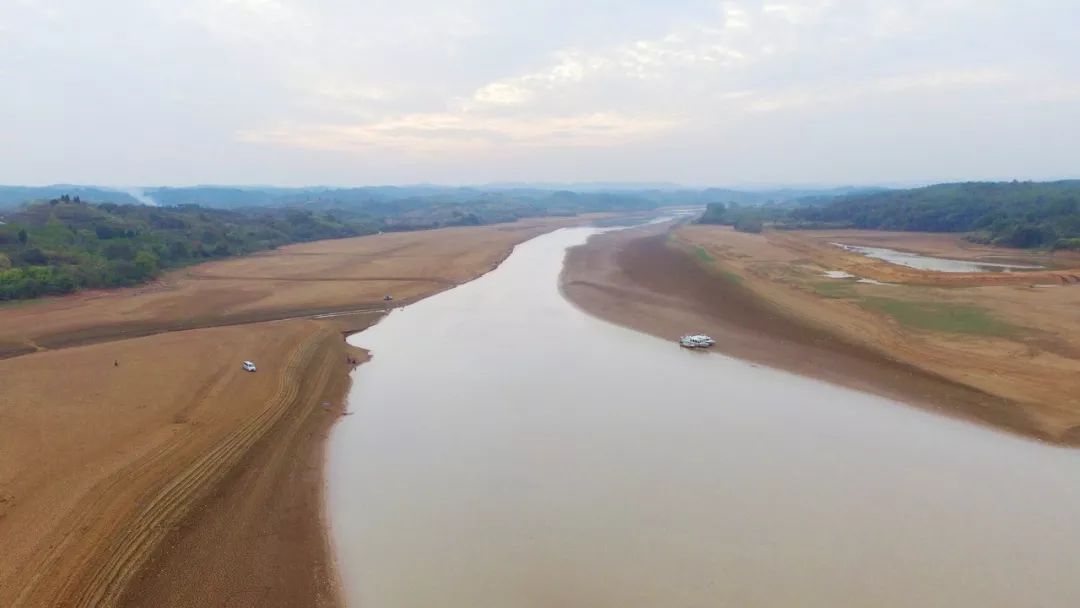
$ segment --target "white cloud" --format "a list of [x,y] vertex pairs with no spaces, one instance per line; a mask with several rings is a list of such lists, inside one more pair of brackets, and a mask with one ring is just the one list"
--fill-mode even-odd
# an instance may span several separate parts
[[494,81],[479,87],[464,106],[470,109],[482,108],[486,105],[507,106],[530,104],[534,109],[556,98],[566,101],[575,96],[575,89],[623,80],[644,81],[649,86],[667,86],[660,81],[672,75],[672,72],[686,69],[711,71],[734,66],[746,60],[746,53],[725,45],[715,29],[695,26],[682,31],[651,40],[637,40],[611,48],[589,51],[579,49],[563,50],[556,53],[548,66],[531,72]]
[[369,123],[347,124],[318,124],[246,131],[236,134],[242,141],[312,149],[342,151],[377,148],[424,153],[451,150],[488,149],[494,145],[511,145],[537,147],[599,147],[623,144],[674,126],[669,119],[630,117],[607,113],[571,116],[518,118],[486,117],[465,113],[444,112],[395,116]]
[[577,52],[563,52],[558,54],[555,62],[549,67],[523,75],[494,81],[480,86],[471,96],[471,102],[465,101],[461,105],[469,110],[489,105],[503,106],[520,105],[537,98],[539,94],[580,83],[589,75],[603,68],[607,61],[600,57],[587,57]]
[[[446,166],[438,151],[455,151],[455,162],[496,159],[521,149],[532,155],[517,177],[562,162],[564,152],[588,153],[603,177],[640,176],[642,165],[676,172],[700,165],[698,159],[736,155],[724,166],[701,164],[693,180],[719,180],[741,162],[746,144],[733,134],[753,133],[754,146],[780,140],[808,124],[829,125],[828,134],[853,133],[866,140],[896,136],[888,119],[853,117],[902,107],[907,115],[945,116],[962,97],[994,146],[1015,147],[1032,134],[1002,126],[1034,124],[1026,112],[1037,106],[1040,120],[1052,120],[1058,133],[1080,136],[1080,38],[1059,34],[1080,28],[1080,16],[1070,0],[1029,3],[970,0],[624,0],[614,12],[610,0],[581,0],[569,16],[565,5],[542,0],[461,0],[452,4],[426,0],[52,0],[46,3],[17,0],[0,12],[0,72],[11,85],[0,98],[0,116],[15,117],[3,125],[8,152],[0,151],[0,182],[54,181],[168,182],[178,160],[201,181],[267,181],[260,171],[293,175],[292,181],[327,182],[358,179],[373,160],[364,150],[379,149],[383,167],[408,166],[418,181]],[[805,179],[807,164],[786,145],[767,156],[768,172]],[[870,144],[860,148],[855,137],[828,167],[850,168],[855,182]],[[941,137],[960,127],[912,123],[907,129]],[[1068,165],[1047,151],[1015,162]],[[55,156],[55,141],[92,141],[95,145],[68,146],[62,159]],[[394,163],[411,152],[425,155],[425,162]],[[925,157],[912,149],[911,168]]]
[[767,3],[763,5],[762,10],[763,14],[778,17],[790,23],[798,25],[811,23],[817,19],[823,11],[831,6],[832,2],[816,2],[804,1],[802,2],[776,3]]
[[747,19],[747,10],[743,7],[741,2],[728,1],[722,3],[722,7],[723,21],[722,25],[724,29],[731,30],[740,30],[749,29],[750,25]]
[[478,89],[473,95],[473,99],[480,104],[507,105],[514,105],[521,104],[529,100],[532,95],[531,91],[517,84],[508,82],[494,82]]

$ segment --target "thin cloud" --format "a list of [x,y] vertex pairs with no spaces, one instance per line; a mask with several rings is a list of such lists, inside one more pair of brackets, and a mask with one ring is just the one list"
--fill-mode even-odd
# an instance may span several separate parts
[[939,71],[923,73],[896,75],[853,85],[840,87],[817,87],[805,89],[795,89],[757,96],[751,95],[744,108],[752,112],[775,112],[793,108],[804,108],[808,106],[851,102],[877,95],[896,94],[931,91],[955,91],[967,89],[982,89],[1012,85],[1020,81],[1016,75],[1005,71],[981,69],[973,70]]
[[336,151],[377,148],[423,153],[450,150],[484,149],[505,144],[532,147],[600,147],[623,144],[674,127],[673,120],[628,117],[607,113],[598,113],[578,116],[520,119],[485,117],[459,113],[433,113],[404,115],[366,124],[341,124],[294,126],[241,132],[236,135],[240,141]]
[[[1080,136],[1080,38],[1063,34],[1080,28],[1080,15],[1069,0],[1032,3],[968,0],[672,0],[626,0],[614,13],[608,0],[583,0],[568,17],[565,6],[543,0],[436,2],[432,0],[124,0],[32,2],[17,0],[0,15],[0,72],[11,85],[0,100],[5,150],[0,150],[0,182],[84,181],[137,184],[192,181],[263,182],[276,175],[289,182],[420,181],[458,173],[473,161],[473,175],[526,180],[591,173],[606,179],[809,181],[866,181],[879,170],[865,162],[889,140],[891,181],[926,178],[928,169],[956,175],[981,159],[980,174],[1058,174],[1076,170],[1057,143],[1014,154],[1038,139],[1074,141]],[[929,140],[965,146],[931,161],[920,144]],[[828,151],[829,163],[807,163],[806,149]],[[900,114],[909,120],[900,134],[890,117]]]

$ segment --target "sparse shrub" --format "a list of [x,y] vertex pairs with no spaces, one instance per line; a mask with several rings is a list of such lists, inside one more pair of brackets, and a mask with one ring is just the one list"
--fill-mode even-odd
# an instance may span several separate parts
[[763,229],[763,224],[761,220],[756,218],[742,218],[735,222],[734,226],[735,230],[750,233],[760,233]]

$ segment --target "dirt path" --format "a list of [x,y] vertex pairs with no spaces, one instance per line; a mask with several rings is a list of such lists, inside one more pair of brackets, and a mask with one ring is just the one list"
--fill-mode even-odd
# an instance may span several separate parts
[[742,277],[710,270],[694,258],[694,253],[668,241],[667,226],[603,234],[569,252],[563,278],[564,293],[577,305],[591,313],[614,322],[670,340],[690,332],[705,332],[718,339],[718,349],[734,356],[870,392],[1034,437],[1055,439],[1017,403],[904,362],[819,325],[812,324],[782,308],[774,306],[746,286]]

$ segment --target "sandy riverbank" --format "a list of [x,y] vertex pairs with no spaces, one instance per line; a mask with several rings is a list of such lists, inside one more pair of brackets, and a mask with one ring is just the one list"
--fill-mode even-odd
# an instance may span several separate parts
[[508,224],[417,232],[403,232],[293,245],[245,257],[227,259],[170,272],[154,284],[132,289],[85,292],[67,297],[11,305],[0,309],[0,357],[173,331],[250,323],[323,313],[384,309],[383,295],[392,293],[398,306],[468,280],[498,264],[512,246],[540,233],[581,220],[570,218],[541,218]]
[[[1041,345],[1049,349],[1014,361],[999,345],[1000,357],[984,361],[986,337],[939,335],[909,329],[869,311],[849,309],[839,300],[801,289],[786,276],[762,276],[762,266],[786,270],[811,261],[808,252],[818,245],[797,239],[798,248],[788,245],[797,235],[779,234],[777,243],[762,235],[748,235],[716,227],[684,226],[669,234],[664,226],[601,235],[569,253],[563,277],[564,291],[573,302],[590,313],[671,340],[693,330],[716,336],[720,350],[738,357],[874,393],[1037,438],[1068,444],[1079,444],[1080,410],[1069,401],[1068,383],[1076,384],[1065,370],[1078,364],[1049,337],[1032,336],[1023,346],[1030,350]],[[884,272],[890,270],[852,257],[853,267]],[[820,250],[843,256],[842,250],[823,244]],[[859,288],[898,289],[891,286],[859,285]],[[990,277],[991,281],[1016,281],[1006,277]],[[951,345],[953,352],[941,352],[942,345]]]
[[[291,246],[267,254],[209,264],[172,273],[155,286],[104,293],[91,293],[0,310],[0,342],[8,346],[0,366],[0,547],[0,606],[333,606],[339,603],[322,517],[322,451],[325,437],[343,407],[350,353],[341,335],[365,327],[382,315],[384,293],[392,293],[398,306],[474,278],[496,266],[518,242],[581,219],[540,219],[509,225],[392,234]],[[256,359],[260,371],[249,375],[238,370],[242,359]],[[349,314],[319,319],[312,315],[335,311]]]

